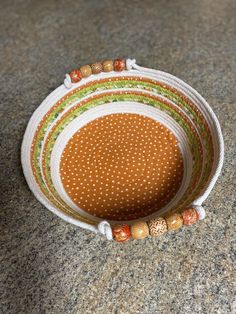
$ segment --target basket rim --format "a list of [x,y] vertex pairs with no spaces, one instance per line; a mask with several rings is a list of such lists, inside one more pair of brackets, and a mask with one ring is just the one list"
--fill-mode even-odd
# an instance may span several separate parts
[[[169,79],[190,91],[200,100],[209,115],[212,124],[211,126],[215,131],[212,135],[215,142],[213,146],[218,149],[216,157],[219,157],[214,160],[215,166],[214,173],[210,174],[210,179],[203,192],[192,204],[195,206],[201,206],[209,195],[215,184],[220,174],[223,165],[224,155],[224,142],[220,124],[213,110],[204,98],[192,87],[180,79],[169,73],[157,70],[142,67],[138,65],[132,59],[127,59],[126,62],[127,66],[127,70],[133,73],[149,73],[163,77],[163,79]],[[28,155],[27,155],[29,146],[28,135],[31,131],[31,126],[35,123],[35,119],[40,110],[45,103],[54,101],[59,95],[68,93],[68,88],[71,88],[70,83],[68,86],[68,75],[66,75],[65,82],[49,94],[42,102],[32,115],[27,125],[24,135],[21,147],[21,162],[25,178],[30,189],[37,199],[47,208],[52,212],[64,220],[73,224],[97,233],[99,232],[104,234],[110,239],[110,224],[105,221],[100,222],[97,227],[72,217],[70,215],[63,212],[45,200],[42,193],[41,193],[34,188],[27,164]],[[82,83],[73,84],[73,89],[78,87]]]

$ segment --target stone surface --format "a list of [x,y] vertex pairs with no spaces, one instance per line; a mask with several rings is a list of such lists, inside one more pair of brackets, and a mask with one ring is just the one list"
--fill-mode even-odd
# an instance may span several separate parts
[[[154,0],[118,1],[56,1],[2,0],[0,14],[1,47],[0,52],[1,89],[0,130],[1,138],[0,151],[0,184],[1,188],[0,205],[0,313],[34,314],[39,313],[79,313],[152,314],[157,313],[190,314],[236,313],[236,302],[234,281],[235,241],[235,184],[236,154],[235,150],[236,108],[235,78],[236,58],[235,54],[236,4],[235,0],[175,1]],[[106,59],[119,58],[134,57],[139,64],[173,73],[196,88],[208,101],[217,115],[222,126],[225,142],[225,161],[222,174],[210,196],[204,205],[207,212],[206,219],[188,228],[182,228],[177,232],[171,232],[160,238],[149,237],[139,241],[131,241],[122,245],[78,228],[63,221],[44,208],[33,196],[24,179],[20,163],[20,147],[23,134],[30,116],[44,98],[64,80],[64,74],[83,65]]]

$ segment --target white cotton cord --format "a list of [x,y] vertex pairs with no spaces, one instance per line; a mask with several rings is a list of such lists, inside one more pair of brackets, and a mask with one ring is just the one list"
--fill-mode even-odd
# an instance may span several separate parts
[[101,221],[97,226],[99,232],[102,234],[106,236],[107,240],[111,240],[113,239],[111,226],[110,225],[107,221]]
[[199,216],[199,220],[201,220],[205,219],[206,215],[205,209],[201,206],[194,206],[194,207],[196,210]]
[[216,159],[214,163],[215,165],[213,172],[214,170],[214,175],[213,175],[208,183],[206,188],[200,196],[194,201],[194,205],[202,205],[203,202],[207,199],[215,184],[221,172],[223,166],[224,158],[224,142],[223,137],[218,119],[216,117],[212,109],[209,106],[208,110],[210,111],[212,120],[212,125],[215,129],[215,134],[217,134],[217,137],[213,137],[216,143],[215,148],[215,153],[217,157],[217,161]]
[[68,73],[65,75],[64,86],[68,89],[70,89],[72,87],[72,83],[70,75]]
[[127,59],[126,62],[126,68],[128,71],[134,68],[136,64],[136,60],[134,59]]
[[126,62],[126,66],[127,70],[131,70],[134,69],[140,71],[142,71],[150,73],[156,73],[160,71],[156,71],[158,70],[143,67],[136,64],[136,60],[134,59],[127,59]]

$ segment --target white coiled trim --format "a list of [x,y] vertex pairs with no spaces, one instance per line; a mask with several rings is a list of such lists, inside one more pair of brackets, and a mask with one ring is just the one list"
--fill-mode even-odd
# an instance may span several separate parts
[[111,226],[110,225],[107,221],[101,221],[97,226],[99,232],[102,234],[106,236],[107,240],[111,240],[113,239]]
[[199,220],[203,220],[206,216],[206,214],[205,209],[201,206],[194,206],[194,207],[198,213],[199,217]]
[[135,63],[136,65],[136,60],[134,59],[127,59],[126,62],[126,69],[128,70],[132,70],[130,69],[134,68]]
[[65,75],[64,86],[68,89],[70,89],[72,87],[72,83],[70,75],[68,73]]

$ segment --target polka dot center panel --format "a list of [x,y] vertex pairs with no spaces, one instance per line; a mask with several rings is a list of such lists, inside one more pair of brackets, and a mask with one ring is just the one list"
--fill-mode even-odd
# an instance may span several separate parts
[[168,203],[176,194],[181,184],[183,176],[183,161],[177,140],[171,131],[162,124],[150,118],[137,114],[123,113],[117,113],[98,118],[89,123],[74,134],[67,144],[63,152],[60,163],[60,175],[65,191],[77,206],[93,216],[114,220],[130,220],[144,217],[156,212]]

